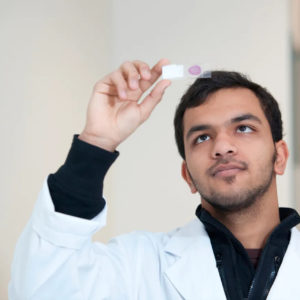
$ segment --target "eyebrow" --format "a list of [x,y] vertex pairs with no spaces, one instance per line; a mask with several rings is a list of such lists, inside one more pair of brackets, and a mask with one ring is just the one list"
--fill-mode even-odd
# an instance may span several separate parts
[[207,130],[212,128],[212,126],[211,125],[207,125],[203,124],[204,125],[198,125],[194,126],[191,128],[190,129],[187,134],[186,136],[187,140],[194,132]]
[[[252,114],[245,114],[238,116],[231,119],[227,122],[225,123],[231,123],[229,124],[238,123],[247,120],[252,120],[262,124],[262,121],[256,116]],[[206,124],[198,124],[200,125],[196,125],[190,128],[186,136],[187,140],[194,132],[201,131],[211,129],[213,126]]]
[[246,120],[252,120],[257,122],[261,124],[262,124],[262,122],[258,117],[251,114],[243,114],[245,115],[238,116],[234,118],[233,117],[230,121],[230,123],[236,123]]

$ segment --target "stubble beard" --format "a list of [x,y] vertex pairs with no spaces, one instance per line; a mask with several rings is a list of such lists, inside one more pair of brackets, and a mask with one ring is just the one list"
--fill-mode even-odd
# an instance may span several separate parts
[[[247,209],[252,206],[267,192],[271,185],[274,174],[274,163],[276,159],[276,154],[275,152],[269,165],[267,165],[264,172],[262,167],[262,173],[265,173],[260,177],[261,181],[257,184],[253,186],[246,189],[240,190],[239,192],[229,195],[219,192],[215,189],[208,191],[198,182],[190,175],[192,182],[202,198],[202,199],[206,201],[217,210],[226,213],[230,213],[241,212]],[[232,176],[229,176],[223,179],[228,185],[228,189],[231,189],[230,185],[234,183],[236,179],[236,175]]]

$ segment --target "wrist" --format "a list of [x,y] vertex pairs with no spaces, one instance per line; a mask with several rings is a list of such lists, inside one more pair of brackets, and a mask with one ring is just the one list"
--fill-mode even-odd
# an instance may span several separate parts
[[78,140],[79,139],[87,143],[103,149],[108,151],[113,152],[116,150],[117,144],[113,143],[113,141],[103,137],[98,137],[94,135],[89,134],[84,131],[78,136]]

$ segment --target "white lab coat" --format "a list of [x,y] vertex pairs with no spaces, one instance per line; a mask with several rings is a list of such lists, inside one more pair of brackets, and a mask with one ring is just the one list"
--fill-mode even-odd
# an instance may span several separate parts
[[[92,220],[87,220],[74,217],[55,212],[46,181],[45,182],[31,218],[17,244],[12,269],[12,277],[9,287],[9,300],[99,300],[103,299],[126,300],[174,300],[201,300],[226,300],[215,261],[209,238],[202,223],[196,219],[185,226],[168,233],[135,232],[115,238],[107,245],[92,242],[91,237],[99,229],[105,225],[105,210]],[[295,227],[292,231],[290,243],[276,279],[268,296],[268,300],[300,299],[300,234]]]

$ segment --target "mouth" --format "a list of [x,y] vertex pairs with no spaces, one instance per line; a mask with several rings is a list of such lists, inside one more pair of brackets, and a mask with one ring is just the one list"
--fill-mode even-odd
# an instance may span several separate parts
[[223,165],[220,165],[216,168],[214,169],[213,174],[212,172],[213,177],[226,177],[233,176],[240,172],[245,170],[246,168],[242,166],[233,164],[227,164]]

